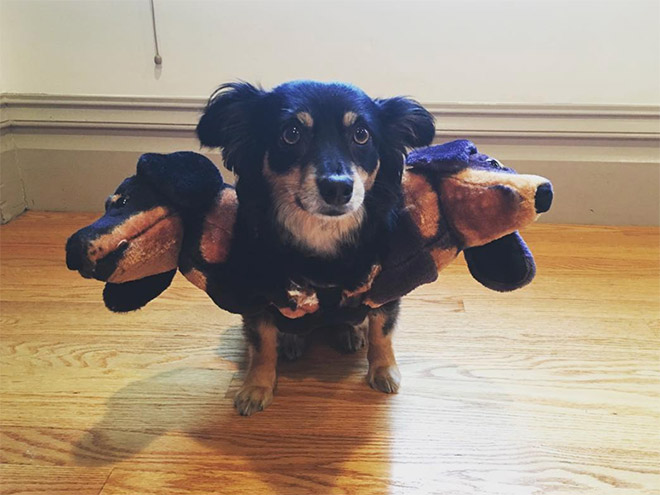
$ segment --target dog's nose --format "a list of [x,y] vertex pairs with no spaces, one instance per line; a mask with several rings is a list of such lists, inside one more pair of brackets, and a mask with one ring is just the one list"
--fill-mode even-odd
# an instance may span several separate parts
[[342,206],[349,202],[351,198],[353,190],[353,180],[349,177],[345,175],[330,175],[332,176],[322,177],[317,179],[317,183],[320,194],[327,204],[334,206]]
[[547,182],[540,185],[537,189],[535,196],[535,208],[537,213],[542,213],[547,212],[550,208],[552,203],[553,197],[553,191],[552,186],[550,182]]

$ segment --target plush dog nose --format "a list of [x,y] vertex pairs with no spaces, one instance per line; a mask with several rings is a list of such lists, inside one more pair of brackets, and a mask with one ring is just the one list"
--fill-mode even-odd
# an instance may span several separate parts
[[80,272],[82,276],[88,278],[92,277],[93,268],[87,259],[87,243],[82,236],[76,233],[67,240],[66,247],[66,260],[67,268],[71,270],[75,270]]
[[553,197],[553,191],[551,183],[547,182],[538,186],[535,196],[535,208],[537,213],[542,213],[547,212],[550,208],[552,203]]
[[74,235],[68,239],[66,245],[66,262],[68,270],[79,270],[82,265],[82,258],[83,248],[79,238],[75,235]]
[[353,181],[350,177],[343,175],[332,175],[332,176],[317,178],[317,183],[321,196],[329,205],[336,206],[342,206],[349,202],[351,198],[353,190]]

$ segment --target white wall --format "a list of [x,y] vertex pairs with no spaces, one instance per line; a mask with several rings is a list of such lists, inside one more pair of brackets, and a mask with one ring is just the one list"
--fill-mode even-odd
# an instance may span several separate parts
[[163,67],[155,69],[149,0],[0,0],[0,93],[18,93],[0,96],[0,220],[6,221],[26,208],[56,210],[97,210],[122,178],[131,173],[141,152],[200,148],[193,131],[206,98],[219,83],[242,78],[269,87],[294,78],[352,81],[374,96],[411,95],[428,105],[437,117],[438,142],[460,137],[472,138],[482,150],[523,172],[548,176],[556,186],[556,200],[546,221],[574,223],[659,225],[660,213],[660,0],[555,0],[353,1],[307,0],[233,1],[155,0]]
[[240,78],[270,86],[296,77],[351,81],[374,95],[409,94],[426,103],[439,102],[660,104],[660,4],[657,0],[451,1],[331,1],[311,0],[231,1],[155,0],[163,65],[161,71],[154,68],[149,0],[0,0],[0,92],[167,96],[207,96],[219,83]]

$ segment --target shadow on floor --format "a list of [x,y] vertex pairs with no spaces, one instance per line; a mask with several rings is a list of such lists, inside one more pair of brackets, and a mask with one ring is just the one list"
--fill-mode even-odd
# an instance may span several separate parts
[[[296,478],[298,472],[313,476],[316,482],[329,487],[342,483],[342,477],[349,476],[356,451],[362,462],[373,462],[360,449],[377,452],[377,471],[389,469],[388,458],[390,433],[387,395],[371,390],[364,380],[367,367],[365,350],[351,355],[340,354],[317,337],[301,359],[293,363],[281,362],[278,368],[278,386],[273,404],[265,411],[248,418],[240,417],[233,408],[233,395],[242,382],[244,370],[237,373],[221,369],[180,368],[160,373],[149,378],[133,382],[118,391],[109,399],[104,417],[74,445],[72,453],[75,464],[89,466],[106,466],[120,463],[184,465],[217,470],[246,470],[277,492],[285,476],[288,488],[310,481]],[[218,353],[221,359],[237,361],[239,354],[233,342],[240,337],[240,328],[231,328],[223,334]],[[379,474],[370,466],[371,476]],[[181,437],[193,438],[193,443]],[[385,480],[388,473],[380,473]]]

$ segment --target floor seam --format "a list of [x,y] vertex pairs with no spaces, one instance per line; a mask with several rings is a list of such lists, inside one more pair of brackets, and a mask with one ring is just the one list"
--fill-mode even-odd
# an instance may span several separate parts
[[114,467],[113,467],[108,474],[102,486],[97,495],[101,495],[110,477],[116,468]]

